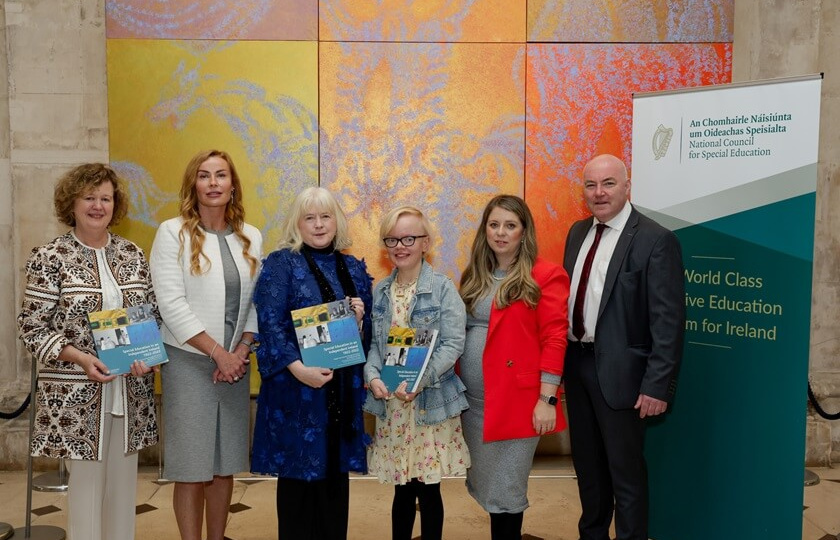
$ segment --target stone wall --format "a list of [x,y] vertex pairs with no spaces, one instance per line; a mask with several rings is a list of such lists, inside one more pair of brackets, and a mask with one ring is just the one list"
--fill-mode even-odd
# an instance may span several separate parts
[[[840,149],[840,131],[835,120],[840,114],[840,62],[836,53],[840,48],[840,3],[830,0],[803,0],[795,2],[780,0],[738,0],[736,4],[733,64],[733,81],[756,80],[823,72],[815,241],[811,327],[810,372],[811,385],[822,406],[830,413],[840,410],[840,285]],[[819,417],[809,404],[807,412],[806,463],[810,465],[825,465],[840,462],[840,421],[827,421]]]
[[[52,193],[55,180],[73,165],[84,161],[108,161],[108,147],[104,0],[37,0],[6,1],[0,11],[0,32],[5,46],[0,49],[0,211],[0,252],[5,265],[0,277],[0,410],[14,410],[29,392],[31,361],[17,338],[15,317],[20,305],[22,286],[22,269],[30,250],[63,232],[52,212]],[[12,421],[0,419],[0,470],[25,467],[28,435],[28,416]]]

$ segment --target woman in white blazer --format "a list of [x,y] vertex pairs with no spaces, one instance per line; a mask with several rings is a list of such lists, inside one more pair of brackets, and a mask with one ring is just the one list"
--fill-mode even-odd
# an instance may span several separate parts
[[258,271],[262,238],[259,231],[244,221],[241,184],[232,160],[226,152],[212,150],[198,153],[187,166],[180,191],[180,216],[161,223],[149,258],[163,321],[162,332],[170,362],[162,369],[164,412],[165,477],[175,481],[173,506],[182,540],[200,540],[203,521],[206,517],[207,540],[222,540],[231,499],[234,473],[248,470],[249,413],[248,359],[257,329],[256,313],[251,298]]

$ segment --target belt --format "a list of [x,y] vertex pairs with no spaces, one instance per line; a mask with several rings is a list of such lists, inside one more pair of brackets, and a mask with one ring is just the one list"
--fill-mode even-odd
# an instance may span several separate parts
[[573,341],[569,340],[567,343],[567,348],[580,351],[594,352],[594,342],[589,342]]

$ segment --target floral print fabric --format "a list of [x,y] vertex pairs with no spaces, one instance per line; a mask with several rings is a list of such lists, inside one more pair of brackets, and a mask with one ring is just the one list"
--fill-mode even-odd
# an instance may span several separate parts
[[[380,482],[403,485],[415,478],[425,483],[439,483],[443,476],[465,475],[470,463],[469,454],[462,433],[460,417],[451,418],[432,425],[417,425],[415,417],[415,401],[405,402],[390,398],[386,403],[386,420],[377,419],[373,442],[368,448],[368,461],[370,473],[376,475]],[[394,279],[391,289],[393,313],[391,326],[408,327],[411,304],[416,288],[416,282],[404,290]]]

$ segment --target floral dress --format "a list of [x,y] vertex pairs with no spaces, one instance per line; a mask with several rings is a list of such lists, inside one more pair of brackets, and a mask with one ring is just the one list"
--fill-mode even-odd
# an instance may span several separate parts
[[[429,484],[439,483],[442,477],[464,475],[470,464],[469,452],[463,436],[460,417],[450,418],[433,425],[417,425],[415,418],[417,401],[405,402],[391,397],[386,403],[386,420],[377,419],[373,442],[368,448],[368,465],[370,473],[377,476],[381,483],[406,484],[413,478]],[[409,327],[409,309],[416,290],[416,280],[410,287],[403,289],[395,279],[391,287],[393,307],[391,326]]]

